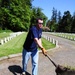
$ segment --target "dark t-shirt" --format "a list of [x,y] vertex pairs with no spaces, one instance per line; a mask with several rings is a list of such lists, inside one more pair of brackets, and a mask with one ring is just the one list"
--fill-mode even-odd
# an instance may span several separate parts
[[37,45],[34,40],[34,38],[39,38],[37,39],[41,38],[42,33],[42,29],[39,29],[39,30],[35,27],[37,26],[32,26],[29,31],[27,37],[23,46],[25,50],[26,49],[28,51],[32,51],[37,50]]

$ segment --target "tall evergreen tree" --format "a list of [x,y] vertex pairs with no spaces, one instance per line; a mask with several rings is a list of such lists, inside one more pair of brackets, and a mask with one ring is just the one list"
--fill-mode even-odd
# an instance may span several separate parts
[[74,34],[75,32],[75,11],[72,18],[72,26],[71,30]]
[[60,29],[61,32],[71,32],[71,22],[72,20],[71,15],[69,11],[65,11],[60,24],[61,24]]
[[57,29],[57,10],[53,7],[51,19],[51,26],[50,24],[51,28],[50,26],[51,30],[52,31],[56,31]]
[[62,19],[61,12],[59,10],[57,17],[57,32],[61,31],[60,30],[60,26],[61,20]]
[[52,15],[51,20],[55,22],[57,22],[57,11],[53,6]]

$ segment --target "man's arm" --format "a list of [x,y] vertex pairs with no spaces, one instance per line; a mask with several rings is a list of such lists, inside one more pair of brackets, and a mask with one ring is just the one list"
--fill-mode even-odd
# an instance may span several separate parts
[[39,47],[39,48],[43,48],[41,40],[41,37],[40,39],[36,38],[34,38],[34,40],[37,44]]
[[47,51],[45,49],[42,45],[41,37],[40,39],[36,38],[34,38],[34,40],[42,51],[43,54],[46,55],[47,55]]

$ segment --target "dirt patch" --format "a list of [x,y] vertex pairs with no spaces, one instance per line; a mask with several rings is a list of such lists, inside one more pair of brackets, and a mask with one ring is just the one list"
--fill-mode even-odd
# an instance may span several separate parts
[[75,75],[75,71],[69,70],[65,70],[67,71],[64,71],[60,73],[56,73],[56,75]]

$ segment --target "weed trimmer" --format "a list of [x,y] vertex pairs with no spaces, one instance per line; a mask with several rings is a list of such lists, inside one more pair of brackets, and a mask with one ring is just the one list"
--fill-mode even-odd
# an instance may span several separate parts
[[45,55],[47,58],[48,56],[48,58],[52,63],[55,67],[56,68],[55,71],[57,74],[58,75],[58,73],[60,73],[64,72],[68,70],[68,68],[62,66],[58,64],[58,66],[52,59],[52,58],[47,55]]

